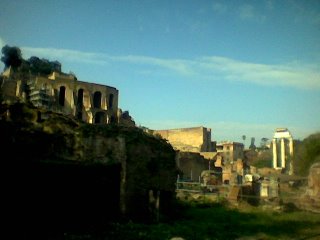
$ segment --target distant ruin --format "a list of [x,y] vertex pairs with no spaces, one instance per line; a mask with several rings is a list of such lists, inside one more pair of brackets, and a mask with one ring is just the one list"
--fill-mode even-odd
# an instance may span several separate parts
[[173,147],[177,150],[187,152],[211,152],[215,151],[215,142],[211,141],[211,129],[200,126],[201,127],[185,128],[174,129],[164,130],[154,130],[153,133],[161,135],[163,138],[168,140]]
[[291,134],[287,128],[277,128],[275,132],[274,137],[272,141],[273,157],[273,168],[278,169],[285,169],[291,176],[293,173],[293,167],[291,159],[293,155],[293,139]]
[[116,88],[104,85],[79,81],[74,74],[68,74],[58,71],[53,71],[50,75],[32,74],[27,74],[16,71],[9,67],[1,74],[0,84],[0,88],[2,95],[4,101],[11,103],[18,101],[29,102],[40,109],[48,110],[70,116],[87,123],[98,124],[122,123],[133,126],[136,125],[126,110],[123,114],[118,105],[119,92]]

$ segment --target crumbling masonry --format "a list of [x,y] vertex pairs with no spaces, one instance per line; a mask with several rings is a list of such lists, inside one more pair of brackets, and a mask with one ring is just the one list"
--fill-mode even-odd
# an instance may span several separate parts
[[50,76],[21,75],[14,72],[9,68],[1,74],[0,88],[5,101],[14,102],[18,100],[26,101],[28,99],[33,105],[37,107],[71,116],[88,123],[117,123],[124,122],[128,125],[134,125],[133,121],[127,112],[122,113],[121,109],[118,108],[118,102],[119,92],[116,88],[108,86],[80,81],[72,74],[67,74],[60,72],[53,72]]

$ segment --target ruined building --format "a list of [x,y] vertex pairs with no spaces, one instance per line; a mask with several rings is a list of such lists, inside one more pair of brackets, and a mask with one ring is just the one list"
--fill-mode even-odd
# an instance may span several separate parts
[[177,165],[182,172],[181,179],[188,179],[194,181],[198,181],[200,177],[202,171],[207,170],[209,166],[211,160],[216,156],[215,147],[215,143],[211,139],[211,129],[201,126],[199,127],[186,128],[163,130],[150,130],[155,135],[159,135],[170,143],[177,152],[176,159]]
[[154,130],[153,133],[161,135],[163,138],[168,140],[173,147],[177,150],[185,152],[211,152],[215,151],[215,142],[211,142],[211,129],[207,128],[200,126],[202,127],[185,128],[165,130]]
[[222,182],[225,183],[233,185],[234,184],[241,184],[244,174],[244,165],[243,161],[244,155],[243,156],[244,148],[244,144],[237,142],[228,141],[224,141],[217,144],[217,153],[219,154],[219,158],[216,159],[220,161],[218,161],[217,160],[215,164],[217,168],[218,166],[222,168]]
[[275,132],[274,137],[272,141],[273,157],[273,168],[278,169],[285,169],[290,175],[293,174],[293,168],[292,164],[291,159],[293,155],[293,139],[291,134],[287,128],[277,128]]
[[23,74],[13,71],[10,66],[7,70],[2,73],[1,77],[0,88],[5,101],[14,102],[18,100],[23,101],[29,100],[33,105],[39,108],[56,112],[71,116],[88,123],[123,123],[134,126],[134,123],[127,111],[122,113],[121,109],[118,108],[118,102],[119,92],[116,88],[104,85],[79,81],[74,74],[67,74],[60,71],[55,71],[48,75]]
[[[140,129],[121,125],[83,124],[61,114],[51,112],[50,117],[39,122],[37,120],[38,109],[28,104],[18,102],[13,104],[0,104],[0,143],[2,154],[3,170],[11,178],[4,182],[4,203],[10,211],[6,211],[5,219],[10,219],[8,226],[21,228],[23,233],[32,235],[21,239],[35,239],[34,233],[58,231],[65,232],[88,229],[95,230],[95,226],[100,226],[104,229],[108,222],[114,222],[120,218],[148,221],[156,220],[160,214],[170,213],[174,198],[176,175],[175,151],[167,142],[144,133]],[[47,236],[42,236],[38,239],[47,239]]]
[[243,159],[244,146],[242,143],[236,142],[226,141],[217,144],[217,152],[221,153],[225,163],[231,163],[235,162],[239,159]]

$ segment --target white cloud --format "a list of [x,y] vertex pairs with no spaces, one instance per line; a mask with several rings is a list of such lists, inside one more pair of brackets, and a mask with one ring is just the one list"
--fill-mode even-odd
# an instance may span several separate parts
[[243,19],[250,19],[254,17],[255,16],[254,11],[254,7],[252,5],[246,4],[247,5],[240,6],[239,11],[240,17]]
[[23,57],[26,59],[32,56],[36,56],[42,58],[47,58],[56,60],[61,61],[81,62],[91,64],[101,64],[103,65],[108,63],[108,59],[107,55],[103,54],[94,53],[77,51],[73,50],[64,49],[46,48],[37,48],[23,47],[21,48],[23,55]]
[[245,62],[223,57],[213,56],[203,57],[189,60],[185,59],[167,59],[144,56],[129,55],[127,56],[113,56],[105,54],[85,52],[64,49],[44,48],[36,48],[22,47],[23,54],[29,57],[33,55],[40,57],[61,61],[77,62],[82,63],[104,65],[114,63],[122,63],[136,65],[142,65],[146,71],[146,66],[150,66],[158,68],[163,72],[167,71],[171,74],[173,73],[187,78],[202,79],[215,81],[218,77],[221,80],[246,82],[259,85],[272,86],[287,86],[302,89],[320,89],[320,70],[318,66],[308,65],[300,63],[295,63],[276,65],[271,65]]
[[193,70],[190,67],[192,61],[185,60],[179,59],[163,59],[151,57],[143,56],[135,56],[130,55],[126,56],[114,56],[109,58],[114,61],[128,62],[133,64],[137,64],[152,65],[157,66],[168,69],[173,70],[173,71],[183,75],[187,75],[189,76],[193,74]]
[[216,12],[220,14],[223,14],[227,12],[227,5],[221,3],[217,3],[217,2],[213,4],[212,7],[215,13]]
[[236,81],[249,82],[261,85],[280,86],[288,86],[305,89],[320,88],[320,69],[312,66],[305,66],[297,64],[271,65],[251,63],[243,62],[231,59],[219,57],[206,57],[202,59],[202,66],[216,72],[222,73],[225,78],[232,81]]
[[320,23],[319,2],[315,1],[312,5],[310,0],[310,4],[306,4],[306,2],[302,1],[290,1],[290,6],[291,10],[295,12],[294,18],[294,22],[299,23],[315,25],[319,27]]
[[266,0],[265,4],[268,11],[269,10],[273,10],[274,8],[274,4],[272,0]]
[[246,4],[239,7],[239,17],[243,20],[254,20],[258,22],[264,22],[266,20],[266,16],[263,15],[257,12],[255,8],[251,5],[250,4]]

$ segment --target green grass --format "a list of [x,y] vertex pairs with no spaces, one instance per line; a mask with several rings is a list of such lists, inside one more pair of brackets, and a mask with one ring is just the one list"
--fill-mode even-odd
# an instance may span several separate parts
[[187,240],[236,239],[241,237],[250,236],[254,239],[306,239],[316,235],[320,238],[320,214],[315,214],[301,211],[291,212],[281,212],[263,211],[258,208],[248,208],[244,210],[231,209],[220,204],[210,204],[193,204],[180,206],[179,210],[180,214],[176,219],[157,224],[144,224],[131,222],[123,223],[114,223],[107,227],[105,231],[99,233],[83,235],[66,235],[68,239],[105,239],[122,240],[126,239],[131,240],[165,240],[177,236],[182,237]]

